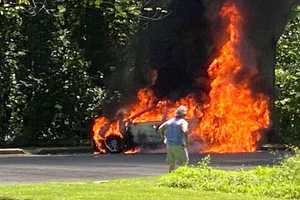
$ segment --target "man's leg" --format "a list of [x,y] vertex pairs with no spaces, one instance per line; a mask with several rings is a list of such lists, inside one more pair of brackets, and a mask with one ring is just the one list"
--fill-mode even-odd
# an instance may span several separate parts
[[189,157],[187,148],[182,146],[179,146],[178,149],[177,155],[178,161],[178,165],[182,166],[187,165],[189,161]]
[[167,161],[169,165],[169,172],[171,172],[175,170],[176,164],[176,160],[175,156],[174,145],[167,145]]
[[173,163],[169,163],[169,173],[175,170],[176,164],[175,166],[175,162]]

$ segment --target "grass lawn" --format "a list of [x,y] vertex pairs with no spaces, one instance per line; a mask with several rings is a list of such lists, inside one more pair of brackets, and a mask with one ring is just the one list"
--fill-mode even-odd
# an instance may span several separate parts
[[65,183],[17,184],[15,185],[0,185],[0,200],[101,200],[99,199],[107,200],[284,200],[300,200],[300,150],[296,149],[294,155],[286,159],[279,165],[260,167],[247,170],[242,170],[226,171],[212,168],[207,165],[208,159],[204,159],[203,162],[196,166],[182,167],[178,169],[174,172],[160,177],[152,177],[122,180],[105,181],[92,181]]
[[8,185],[4,185],[0,186],[0,200],[80,200],[96,200],[100,199],[111,200],[239,200],[243,199],[248,200],[280,200],[272,198],[252,196],[248,194],[235,194],[229,193],[207,192],[198,191],[190,189],[171,188],[160,186],[159,187],[157,178],[138,178],[140,179],[117,180],[106,182],[93,182],[89,181],[85,182],[61,183],[26,184]]

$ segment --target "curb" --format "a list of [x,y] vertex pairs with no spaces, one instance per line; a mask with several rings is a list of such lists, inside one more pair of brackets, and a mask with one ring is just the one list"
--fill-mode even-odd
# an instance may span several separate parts
[[26,153],[23,149],[17,148],[10,148],[6,149],[0,149],[0,155],[13,154],[26,154]]
[[92,151],[91,147],[88,147],[85,146],[81,147],[60,147],[42,148],[37,148],[32,150],[28,150],[29,153],[32,154],[44,155],[45,154],[67,154],[88,153],[92,153]]
[[13,154],[18,155],[30,154],[35,155],[57,154],[70,154],[89,153],[93,153],[92,148],[88,146],[83,146],[81,147],[58,147],[40,148],[23,148],[25,149],[19,148],[5,148],[1,149],[0,147],[0,155],[9,155]]
[[281,151],[288,150],[288,149],[285,145],[281,144],[265,144],[257,148],[257,150],[271,151],[275,151],[277,150]]

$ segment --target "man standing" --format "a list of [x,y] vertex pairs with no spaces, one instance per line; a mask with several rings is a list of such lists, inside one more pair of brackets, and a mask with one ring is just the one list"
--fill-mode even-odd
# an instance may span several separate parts
[[187,137],[188,127],[188,123],[185,119],[185,115],[187,114],[187,108],[184,106],[180,106],[176,109],[175,113],[175,117],[169,120],[162,124],[159,128],[160,133],[164,134],[165,141],[167,148],[167,159],[169,166],[169,172],[173,171],[176,167],[176,163],[178,162],[178,165],[185,165],[187,164],[189,160],[187,148],[188,139]]

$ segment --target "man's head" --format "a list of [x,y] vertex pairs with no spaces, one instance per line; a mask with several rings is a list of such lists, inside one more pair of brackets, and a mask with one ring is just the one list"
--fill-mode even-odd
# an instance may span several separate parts
[[175,117],[184,117],[187,113],[187,107],[186,107],[182,105],[178,107],[175,112]]

